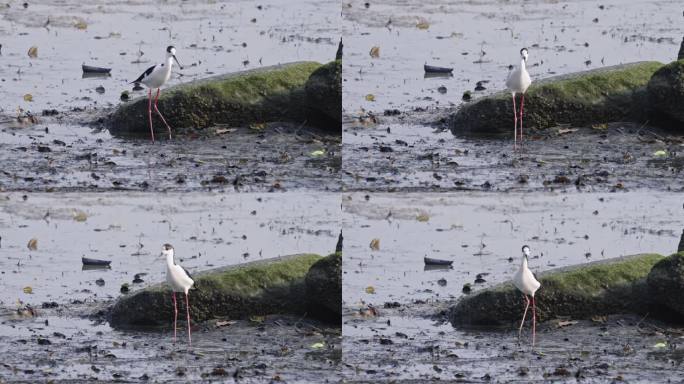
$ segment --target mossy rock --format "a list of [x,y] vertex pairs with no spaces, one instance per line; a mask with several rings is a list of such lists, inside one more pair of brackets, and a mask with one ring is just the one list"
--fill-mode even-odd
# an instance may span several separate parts
[[652,295],[658,301],[679,314],[684,317],[684,300],[681,295],[684,291],[684,251],[672,255],[660,261],[654,265],[648,276],[647,282]]
[[[525,95],[523,133],[531,128],[544,129],[564,124],[583,126],[600,123],[620,121],[645,121],[649,118],[645,105],[647,98],[646,86],[653,75],[663,64],[656,62],[637,62],[554,77],[533,82]],[[506,90],[463,105],[449,119],[450,130],[455,134],[490,134],[513,135],[513,115],[511,93]],[[519,107],[520,95],[515,106]]]
[[[593,316],[620,313],[637,313],[648,312],[652,302],[646,282],[646,278],[652,267],[664,257],[656,254],[640,254],[547,271],[537,276],[542,285],[536,295],[538,320],[543,321],[564,316],[576,319],[589,318]],[[521,319],[524,308],[524,297],[510,281],[462,298],[451,309],[449,315],[451,322],[456,326],[507,326]]]
[[678,246],[677,252],[684,252],[684,231],[683,229]]
[[[322,65],[315,62],[296,62],[223,75],[181,84],[162,90],[158,104],[161,112],[172,127],[174,135],[193,133],[209,133],[206,128],[219,124],[241,126],[257,123],[280,121],[307,122],[309,107],[304,87],[309,78]],[[148,110],[148,101],[146,96],[121,104],[108,120],[108,126],[112,135],[149,135]],[[162,121],[153,112],[153,120],[156,136],[165,137],[166,129]]]
[[308,304],[309,310],[313,313],[318,313],[325,314],[328,319],[332,321],[341,322],[342,282],[342,256],[341,252],[337,252],[316,262],[310,269],[306,277],[306,283]]
[[664,120],[663,126],[677,128],[684,133],[684,60],[679,60],[666,65],[655,72],[648,83],[648,90],[649,102],[656,114],[654,116],[656,120]]
[[[307,312],[307,307],[305,277],[312,265],[323,258],[319,255],[309,254],[301,254],[274,258],[205,271],[194,275],[195,288],[189,292],[191,315],[194,322],[199,322],[218,317],[239,318],[280,313],[303,314]],[[161,283],[122,297],[114,304],[109,313],[110,324],[116,328],[144,325],[165,325],[173,321],[173,307],[170,288],[165,283]],[[308,313],[313,317],[317,317],[317,313]]]
[[342,93],[342,64],[341,60],[336,60],[321,67],[314,71],[306,83],[305,87],[307,99],[307,104],[310,108],[313,121],[315,126],[326,127],[327,130],[341,133]]

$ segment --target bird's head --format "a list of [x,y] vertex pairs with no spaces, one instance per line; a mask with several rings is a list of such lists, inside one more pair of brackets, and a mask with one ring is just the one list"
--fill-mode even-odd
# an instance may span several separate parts
[[527,48],[522,48],[520,51],[521,58],[527,61],[528,56],[528,52]]
[[173,46],[168,46],[166,52],[167,50],[167,57],[171,57],[175,60],[178,65],[180,69],[182,69],[182,65],[179,62],[176,56],[176,48]]
[[162,246],[162,251],[160,256],[167,257],[169,256],[173,257],[174,253],[174,249],[172,245],[167,243]]
[[529,246],[525,245],[522,248],[522,252],[525,258],[528,258],[530,255],[530,250]]

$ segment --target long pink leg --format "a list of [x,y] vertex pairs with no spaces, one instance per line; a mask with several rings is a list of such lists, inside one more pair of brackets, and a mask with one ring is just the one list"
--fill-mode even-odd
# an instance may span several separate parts
[[535,299],[533,295],[532,297],[532,301],[533,321],[533,332],[532,345],[534,348],[536,337],[536,312]]
[[523,119],[524,99],[524,92],[521,97],[520,114],[520,141],[522,147],[523,145]]
[[513,106],[514,114],[514,150],[516,150],[517,146],[517,111],[515,103],[515,93],[512,93]]
[[176,343],[177,329],[177,320],[178,314],[177,303],[176,299],[175,292],[172,292],[173,301],[174,305],[174,343]]
[[188,335],[189,343],[191,346],[192,341],[191,336],[191,324],[189,310],[189,304],[188,293],[186,291],[186,301],[187,319],[187,323]]
[[157,92],[157,94],[155,98],[154,104],[154,108],[157,113],[160,117],[166,126],[168,130],[169,135],[169,139],[171,139],[171,128],[168,124],[159,110],[157,106],[157,104],[158,98],[160,94],[160,90],[158,87]]
[[149,101],[148,106],[148,114],[150,129],[152,142],[154,142],[154,135],[152,119],[152,96],[151,89],[149,89],[148,94]]
[[530,301],[526,294],[524,295],[526,302],[526,304],[522,320],[520,325],[519,332],[519,340],[520,342],[522,330],[527,312],[530,304]]

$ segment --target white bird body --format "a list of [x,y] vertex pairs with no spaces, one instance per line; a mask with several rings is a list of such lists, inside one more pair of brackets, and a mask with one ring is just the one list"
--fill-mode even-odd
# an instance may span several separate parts
[[517,289],[523,293],[525,298],[526,304],[519,330],[518,338],[520,340],[525,319],[530,303],[532,304],[532,345],[534,346],[536,338],[536,315],[535,294],[541,285],[534,276],[528,267],[528,258],[530,255],[530,249],[526,244],[522,248],[523,256],[521,266],[515,274],[513,278],[513,282]]
[[513,283],[523,294],[528,295],[534,297],[535,293],[541,286],[540,282],[536,279],[531,271],[528,267],[528,263],[527,256],[524,256],[520,267],[515,274],[513,278]]
[[182,292],[187,294],[190,288],[194,285],[194,281],[184,269],[180,266],[175,263],[173,257],[174,253],[172,248],[172,250],[166,254],[167,272],[166,281],[171,287],[174,292]]
[[506,82],[507,87],[513,94],[518,93],[525,93],[527,89],[528,89],[532,82],[529,74],[526,69],[526,57],[522,57],[521,61],[519,66],[514,68],[514,69],[509,75]]
[[168,47],[167,50],[165,62],[155,65],[150,67],[131,83],[140,83],[145,85],[151,89],[159,88],[163,85],[170,79],[173,63],[175,59],[175,47]]
[[170,78],[173,61],[172,57],[168,56],[165,63],[158,64],[150,68],[152,72],[145,72],[140,82],[145,85],[149,88],[158,88],[165,84]]
[[189,273],[179,265],[175,264],[174,259],[174,248],[169,244],[164,244],[162,248],[162,256],[166,257],[167,272],[166,281],[172,289],[172,296],[174,308],[174,344],[176,340],[178,310],[176,298],[176,292],[183,292],[185,295],[187,319],[188,338],[190,345],[192,341],[191,336],[190,302],[189,301],[188,292],[194,284],[192,277]]

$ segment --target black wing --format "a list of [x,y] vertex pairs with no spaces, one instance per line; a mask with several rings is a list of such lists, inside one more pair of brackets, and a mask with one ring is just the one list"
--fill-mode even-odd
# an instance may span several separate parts
[[135,80],[130,83],[140,83],[143,79],[151,74],[156,67],[156,65],[154,65],[150,67],[142,74]]
[[188,270],[182,267],[181,267],[187,275],[189,277],[194,281],[194,278],[193,277]]

